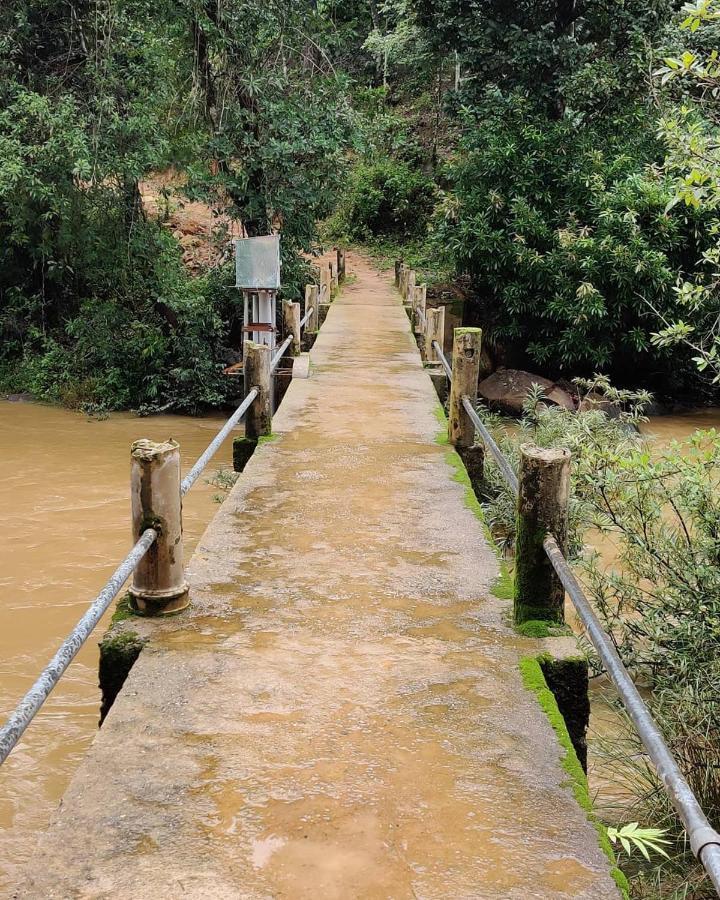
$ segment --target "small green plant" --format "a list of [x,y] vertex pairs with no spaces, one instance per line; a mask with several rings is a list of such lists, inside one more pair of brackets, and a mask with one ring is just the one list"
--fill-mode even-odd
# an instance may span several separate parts
[[237,481],[239,473],[225,467],[220,467],[213,476],[206,480],[206,483],[219,489],[221,492],[213,495],[213,501],[219,504],[223,502]]
[[607,833],[610,842],[615,846],[619,843],[629,858],[636,849],[649,861],[651,852],[666,858],[670,858],[662,845],[668,845],[672,843],[664,837],[666,833],[664,829],[652,828],[640,828],[638,822],[633,822],[618,828],[609,826]]

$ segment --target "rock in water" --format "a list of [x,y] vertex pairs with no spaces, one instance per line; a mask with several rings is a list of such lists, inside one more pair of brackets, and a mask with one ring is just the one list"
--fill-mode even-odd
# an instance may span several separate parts
[[570,394],[546,378],[522,370],[506,369],[499,369],[480,383],[478,389],[479,397],[483,399],[491,409],[513,416],[521,416],[523,405],[534,384],[538,385],[544,390],[546,402],[562,407],[570,411],[575,411],[575,404]]

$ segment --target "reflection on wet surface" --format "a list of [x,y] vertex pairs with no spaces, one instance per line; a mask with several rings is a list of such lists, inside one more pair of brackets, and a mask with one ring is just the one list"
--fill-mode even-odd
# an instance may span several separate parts
[[[141,436],[159,440],[172,436],[179,441],[185,472],[207,444],[223,421],[218,416],[200,420],[177,416],[142,418],[117,413],[104,421],[90,420],[76,412],[36,404],[0,402],[0,458],[4,466],[0,484],[0,715],[3,719],[40,672],[129,547],[129,446]],[[105,626],[101,623],[0,772],[0,895],[30,854],[39,830],[44,829],[71,776],[95,734],[98,720],[97,641]],[[185,546],[188,556],[218,507],[212,498],[218,491],[200,478],[184,503]],[[230,452],[228,445],[216,457],[217,465],[229,464]],[[216,467],[214,459],[207,473],[212,474]]]

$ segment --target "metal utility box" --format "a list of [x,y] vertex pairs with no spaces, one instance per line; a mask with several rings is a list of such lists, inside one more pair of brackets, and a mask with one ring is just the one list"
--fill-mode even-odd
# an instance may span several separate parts
[[280,239],[278,234],[258,237],[235,240],[236,275],[236,287],[246,291],[277,291],[280,287]]
[[276,332],[276,294],[280,286],[281,265],[280,260],[280,235],[270,235],[243,239],[235,241],[236,275],[236,286],[243,291],[244,316],[243,341],[248,337],[251,341],[274,348]]

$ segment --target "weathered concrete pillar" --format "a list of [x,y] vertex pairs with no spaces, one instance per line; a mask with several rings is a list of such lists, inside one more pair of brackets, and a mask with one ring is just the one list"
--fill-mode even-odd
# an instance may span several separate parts
[[480,328],[455,328],[454,336],[452,368],[453,374],[450,391],[448,428],[450,443],[455,447],[465,466],[473,488],[477,494],[484,477],[484,444],[475,443],[475,426],[462,405],[462,396],[468,396],[473,403],[477,399],[482,333]]
[[427,289],[427,284],[423,284],[416,287],[414,293],[414,332],[419,335],[423,333],[425,325],[426,317]]
[[331,277],[330,270],[325,266],[321,266],[320,269],[319,297],[319,301],[321,305],[329,304],[331,300]]
[[132,604],[137,612],[143,615],[166,615],[186,608],[189,604],[188,587],[184,577],[183,560],[182,500],[180,492],[180,463],[179,444],[173,440],[157,443],[144,439],[133,443],[131,449],[131,495],[133,540],[136,541],[147,528],[152,527],[158,532],[158,537],[135,569],[130,593]]
[[328,265],[330,273],[331,291],[337,291],[339,284],[339,279],[337,262],[335,260],[331,260]]
[[414,307],[415,292],[416,284],[416,274],[415,270],[410,269],[407,270],[405,288],[405,299],[410,305]]
[[306,324],[306,331],[315,332],[318,330],[319,307],[319,290],[318,285],[312,284],[307,284],[305,290],[305,314],[311,307],[313,311],[310,318]]
[[397,289],[401,288],[400,287],[401,274],[403,266],[403,261],[400,259],[396,259],[394,265],[395,280],[394,282]]
[[336,252],[337,254],[337,269],[339,282],[344,282],[346,275],[346,254],[345,250],[341,248],[337,248]]
[[453,375],[451,387],[449,409],[449,439],[452,446],[467,448],[473,446],[475,435],[475,427],[462,405],[462,398],[465,394],[473,401],[477,398],[482,332],[480,328],[455,328],[454,333],[452,368]]
[[402,264],[400,272],[400,281],[399,288],[401,296],[405,301],[407,294],[407,285],[409,273],[408,267]]
[[444,345],[445,311],[445,307],[441,306],[437,308],[430,308],[426,310],[426,324],[424,336],[424,354],[427,362],[439,362],[439,358],[433,346],[433,342],[437,342],[442,349]]
[[590,719],[589,674],[588,659],[583,656],[571,656],[559,658],[544,655],[538,660],[548,687],[553,694],[568,731],[572,743],[584,772],[587,774],[587,735]]
[[530,620],[539,620],[564,623],[564,589],[542,548],[546,534],[552,534],[563,552],[567,552],[569,486],[571,453],[564,449],[544,449],[527,443],[520,448],[519,495],[518,499],[514,597],[514,620],[517,625]]
[[252,388],[257,388],[259,393],[245,415],[245,431],[246,437],[254,439],[271,434],[272,422],[271,377],[271,350],[267,346],[246,342],[245,347],[244,374],[245,390],[246,396]]
[[284,329],[287,335],[292,334],[293,338],[292,342],[289,348],[292,356],[298,356],[301,351],[301,335],[300,322],[301,316],[300,303],[284,300],[282,305]]

